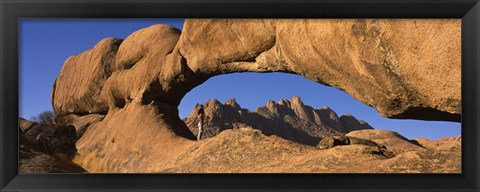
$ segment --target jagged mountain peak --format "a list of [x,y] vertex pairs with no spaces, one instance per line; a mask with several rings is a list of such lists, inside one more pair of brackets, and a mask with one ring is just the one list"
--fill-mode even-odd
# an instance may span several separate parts
[[235,98],[230,98],[232,99],[228,99],[225,103],[224,105],[230,106],[234,108],[236,110],[240,110],[241,108],[239,104],[237,103]]
[[327,106],[322,106],[324,107],[319,108],[319,110],[333,110],[331,108]]
[[216,99],[210,99],[212,100],[208,100],[204,105],[205,107],[214,106],[218,106],[222,105],[222,103]]
[[[268,135],[277,135],[290,140],[301,143],[314,145],[323,137],[335,135],[342,135],[352,130],[373,129],[366,122],[357,119],[351,115],[345,114],[340,117],[332,110],[328,107],[324,107],[317,109],[303,103],[300,97],[296,96],[290,99],[281,99],[277,102],[270,100],[267,101],[265,106],[258,107],[253,113],[246,109],[242,109],[235,98],[228,99],[223,105],[216,99],[207,100],[204,105],[206,118],[204,130],[204,138],[213,137],[223,130],[230,129],[240,126],[249,126],[262,131]],[[198,134],[197,119],[199,103],[194,108],[189,117],[184,120],[188,127],[194,134]]]

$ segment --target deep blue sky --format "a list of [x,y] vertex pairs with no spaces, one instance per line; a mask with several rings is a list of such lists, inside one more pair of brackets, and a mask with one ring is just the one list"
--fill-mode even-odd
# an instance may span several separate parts
[[[188,115],[195,103],[203,103],[207,100],[215,98],[222,102],[230,98],[235,97],[237,101],[243,108],[247,108],[253,111],[256,107],[263,106],[269,100],[276,100],[300,96],[305,104],[318,108],[329,105],[339,115],[347,113],[354,115],[356,118],[364,120],[377,129],[386,129],[395,131],[409,138],[421,137],[435,139],[442,137],[456,136],[460,135],[461,123],[408,120],[396,120],[383,118],[372,108],[360,103],[344,92],[314,82],[297,75],[278,73],[237,73],[213,77],[187,94],[179,106],[180,117],[184,118]],[[20,24],[20,116],[28,119],[46,110],[52,110],[50,96],[53,83],[66,59],[70,56],[90,49],[100,40],[107,37],[125,38],[134,31],[155,24],[167,24],[182,29],[184,19],[21,19]]]

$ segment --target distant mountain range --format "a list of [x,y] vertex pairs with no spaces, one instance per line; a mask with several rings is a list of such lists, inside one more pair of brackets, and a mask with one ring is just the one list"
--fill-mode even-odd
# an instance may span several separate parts
[[[339,117],[333,110],[327,107],[316,109],[303,103],[300,97],[296,96],[290,99],[282,99],[277,102],[269,100],[266,105],[258,108],[253,112],[247,109],[241,108],[234,98],[228,100],[223,104],[214,99],[210,100],[203,104],[206,117],[205,120],[205,128],[202,139],[212,137],[227,129],[232,129],[240,127],[250,127],[261,130],[265,135],[276,135],[295,142],[310,145],[317,145],[321,138],[336,135],[343,135],[351,131],[366,129],[373,129],[369,124],[364,121],[360,120],[349,114],[345,114]],[[198,117],[198,110],[202,104],[196,104],[189,116],[183,120],[194,134],[198,133],[197,121]]]

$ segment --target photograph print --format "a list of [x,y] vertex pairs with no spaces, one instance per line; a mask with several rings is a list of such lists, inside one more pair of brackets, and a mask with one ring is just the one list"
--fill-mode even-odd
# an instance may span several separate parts
[[462,108],[461,19],[171,19],[19,19],[19,173],[311,173],[322,174],[341,173],[377,174],[382,173],[462,173],[461,120]]

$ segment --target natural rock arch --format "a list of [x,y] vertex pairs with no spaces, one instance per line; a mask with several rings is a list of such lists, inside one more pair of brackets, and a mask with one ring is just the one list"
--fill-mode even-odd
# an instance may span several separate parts
[[[52,105],[57,115],[80,114],[107,114],[104,120],[90,127],[77,144],[80,149],[87,149],[113,137],[120,137],[131,141],[135,134],[158,139],[173,138],[177,135],[193,139],[193,135],[179,118],[177,106],[187,92],[215,75],[238,72],[282,72],[298,74],[316,82],[343,90],[361,102],[376,109],[383,116],[390,118],[399,118],[453,121],[460,122],[461,105],[461,53],[460,20],[374,20],[370,19],[310,20],[240,20],[224,19],[204,20],[186,19],[182,32],[170,26],[156,25],[136,31],[125,39],[108,38],[101,41],[92,49],[67,59],[54,85],[52,93]],[[127,135],[124,131],[141,133]]]

